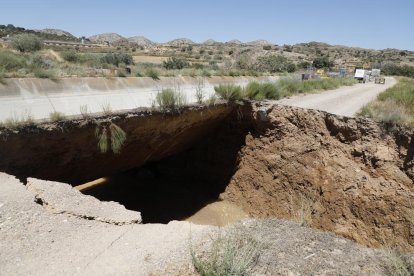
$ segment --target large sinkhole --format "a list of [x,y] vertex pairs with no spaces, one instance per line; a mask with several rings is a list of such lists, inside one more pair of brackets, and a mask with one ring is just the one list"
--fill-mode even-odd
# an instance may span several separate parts
[[225,127],[219,128],[218,132],[204,138],[198,143],[185,151],[159,161],[146,164],[146,165],[84,184],[78,187],[84,194],[93,196],[103,201],[114,201],[124,205],[127,209],[141,212],[143,223],[167,223],[173,220],[187,220],[195,223],[221,226],[249,216],[238,205],[225,200],[221,200],[219,196],[226,188],[233,174],[237,170],[238,162],[238,154],[244,143],[246,133],[240,129],[232,129],[231,125],[226,124]]
[[395,245],[414,252],[414,130],[407,127],[374,122],[369,120],[342,117],[322,112],[282,106],[264,106],[259,102],[231,112],[222,106],[206,110],[193,109],[185,113],[168,116],[161,114],[131,117],[125,116],[118,124],[128,135],[129,142],[120,154],[102,154],[96,150],[95,124],[91,123],[85,125],[73,123],[49,130],[36,128],[10,134],[0,141],[0,167],[9,173],[18,176],[61,181],[75,186],[100,177],[106,177],[99,185],[88,183],[82,192],[102,200],[119,202],[128,209],[139,211],[145,223],[167,223],[173,220],[187,220],[202,224],[224,225],[243,217],[289,219],[309,227],[330,231],[369,246]]

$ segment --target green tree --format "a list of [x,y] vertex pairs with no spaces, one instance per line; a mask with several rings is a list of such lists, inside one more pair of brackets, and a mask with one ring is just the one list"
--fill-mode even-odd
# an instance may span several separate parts
[[315,58],[313,61],[313,67],[317,68],[318,69],[325,68],[329,68],[333,67],[333,63],[331,62],[327,56],[322,56]]

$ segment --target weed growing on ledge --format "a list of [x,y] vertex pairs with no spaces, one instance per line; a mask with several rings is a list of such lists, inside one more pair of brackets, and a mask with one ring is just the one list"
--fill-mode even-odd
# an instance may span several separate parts
[[52,122],[55,122],[60,121],[65,119],[65,114],[60,112],[55,111],[50,113],[49,112],[49,117]]
[[213,238],[211,246],[207,252],[196,253],[192,247],[191,250],[192,262],[197,272],[201,275],[248,275],[251,269],[256,265],[264,246],[254,237],[246,226],[236,225],[223,234],[220,231],[217,236]]
[[214,87],[216,94],[222,99],[226,100],[230,102],[234,102],[241,99],[243,96],[243,91],[241,87],[240,86],[232,85],[220,85],[215,87]]
[[180,108],[184,106],[186,103],[185,95],[179,91],[175,91],[171,89],[164,89],[156,95],[156,99],[155,99],[157,104],[161,109],[162,110],[175,110]]
[[111,144],[112,150],[115,154],[119,154],[125,142],[126,138],[126,133],[118,126],[112,123],[111,123],[109,127],[111,135]]
[[385,265],[386,271],[390,274],[388,275],[409,276],[414,275],[414,263],[410,263],[410,262],[406,256],[399,250],[394,248],[395,249],[387,249],[386,255]]
[[106,126],[101,127],[99,124],[96,129],[95,134],[98,140],[98,147],[101,153],[106,153],[109,149],[110,145],[114,154],[120,154],[122,148],[126,140],[126,134],[120,127],[113,123],[110,123],[108,127]]

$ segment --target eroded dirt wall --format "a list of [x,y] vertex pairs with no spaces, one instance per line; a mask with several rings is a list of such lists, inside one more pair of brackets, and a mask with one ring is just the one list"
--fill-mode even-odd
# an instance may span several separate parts
[[271,217],[292,219],[312,227],[334,232],[368,246],[398,246],[408,250],[414,250],[414,163],[413,159],[414,145],[413,130],[402,127],[377,123],[369,120],[342,117],[322,112],[282,106],[261,106],[255,103],[252,110],[245,110],[243,119],[238,124],[236,116],[216,131],[216,135],[205,139],[204,143],[186,152],[162,161],[159,166],[169,173],[173,178],[184,174],[186,178],[204,182],[198,188],[208,193],[215,194],[217,198],[232,201],[253,217],[267,218]]
[[[210,107],[189,107],[177,112],[167,112],[133,111],[90,119],[65,120],[61,122],[29,126],[12,131],[4,128],[0,129],[0,171],[15,175],[22,179],[29,177],[59,181],[74,184],[78,184],[104,176],[110,175],[143,165],[148,162],[159,160],[188,148],[195,142],[214,130],[228,115],[232,111],[233,107],[224,104]],[[107,130],[111,122],[120,127],[126,134],[126,141],[119,154],[113,153],[110,147],[107,153],[102,153],[98,147],[99,138],[96,134],[96,129],[101,135],[103,128]]]

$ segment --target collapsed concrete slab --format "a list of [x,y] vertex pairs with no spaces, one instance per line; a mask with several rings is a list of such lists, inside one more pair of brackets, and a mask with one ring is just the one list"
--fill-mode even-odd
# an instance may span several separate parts
[[134,211],[126,210],[125,207],[115,202],[102,202],[92,196],[88,196],[83,194],[68,184],[40,180],[32,178],[28,178],[26,188],[34,194],[36,203],[40,204],[48,211],[55,214],[61,214],[89,220],[94,220],[116,225],[120,225],[140,223],[142,221],[140,213]]

